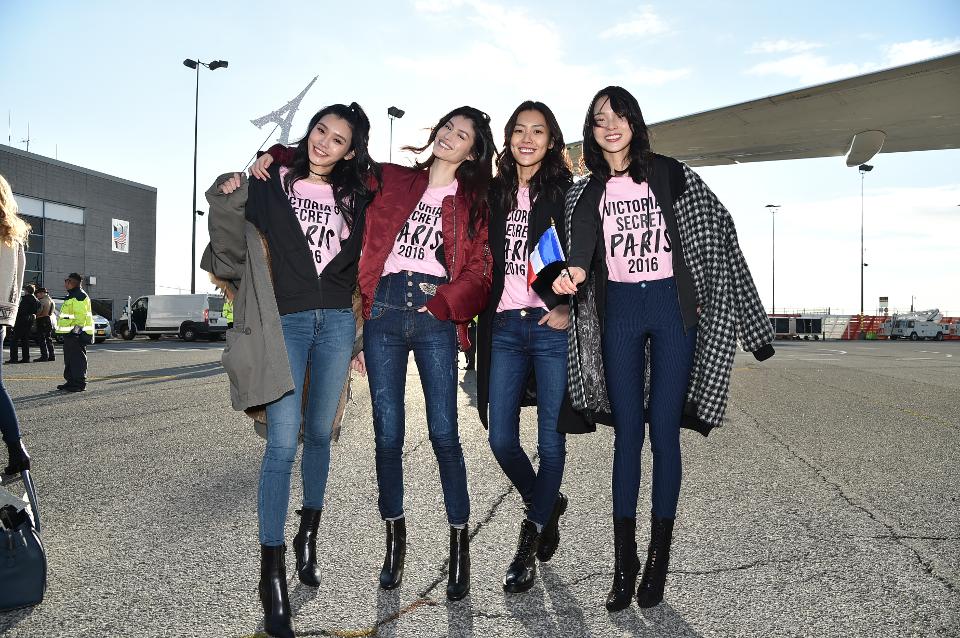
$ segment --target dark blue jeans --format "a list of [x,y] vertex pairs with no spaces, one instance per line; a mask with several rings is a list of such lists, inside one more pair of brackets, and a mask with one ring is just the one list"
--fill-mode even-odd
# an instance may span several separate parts
[[457,409],[457,343],[454,324],[416,311],[429,300],[431,287],[446,282],[441,278],[406,271],[381,277],[370,317],[364,324],[364,352],[372,400],[380,513],[383,520],[404,517],[402,459],[405,428],[404,394],[409,353],[413,352],[424,394],[429,437],[438,463],[443,496],[449,525],[460,525],[468,523],[470,510],[464,459],[458,432]]
[[[538,308],[532,311],[509,310],[496,314],[493,321],[489,398],[489,443],[497,461],[528,507],[529,520],[544,526],[550,516],[561,485],[565,459],[565,435],[557,431],[558,419],[567,384],[567,333],[537,323],[547,312]],[[520,442],[520,404],[532,366],[536,374],[539,468],[536,473]]]
[[[2,380],[2,356],[0,356],[0,431],[3,441],[11,444],[15,443],[21,439],[21,435],[18,423],[18,420],[14,406],[7,390]],[[5,328],[0,326],[0,342],[3,341]]]
[[[660,518],[675,518],[682,476],[680,441],[680,427],[683,407],[688,386],[696,340],[696,328],[684,331],[675,281],[671,278],[651,282],[631,283],[608,282],[602,346],[607,385],[615,426],[615,445],[612,484],[614,513],[615,518],[635,518],[637,513],[641,456],[644,440],[644,423],[649,423],[653,457],[652,512]],[[649,338],[651,347],[651,390],[649,414],[644,413],[643,383],[645,364],[645,343]]]
[[[351,308],[310,310],[282,315],[281,321],[285,345],[295,386],[294,391],[267,405],[267,443],[262,464],[258,494],[259,535],[261,544],[275,546],[284,544],[284,526],[288,508],[291,474],[298,445],[298,439],[303,423],[303,449],[301,469],[304,507],[322,510],[330,462],[330,441],[333,421],[347,374],[357,325]],[[304,403],[304,387],[305,375],[308,368],[310,373],[306,401]]]

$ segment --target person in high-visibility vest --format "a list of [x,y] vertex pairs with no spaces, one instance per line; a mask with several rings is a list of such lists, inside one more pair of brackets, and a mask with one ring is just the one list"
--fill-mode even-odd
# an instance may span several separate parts
[[233,302],[229,299],[225,298],[223,305],[222,312],[222,317],[226,319],[228,323],[228,329],[233,327]]
[[87,366],[86,346],[93,342],[94,330],[94,322],[90,298],[82,288],[82,275],[71,272],[65,280],[65,288],[68,295],[61,307],[56,332],[63,337],[63,356],[65,363],[64,377],[65,383],[57,386],[58,390],[73,392],[85,391]]

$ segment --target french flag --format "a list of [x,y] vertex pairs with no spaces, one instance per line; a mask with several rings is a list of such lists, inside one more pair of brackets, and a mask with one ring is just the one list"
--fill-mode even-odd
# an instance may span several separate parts
[[557,305],[559,299],[552,289],[552,283],[566,265],[564,254],[555,228],[552,224],[542,235],[528,257],[527,272],[528,288],[533,289],[548,307],[552,308]]

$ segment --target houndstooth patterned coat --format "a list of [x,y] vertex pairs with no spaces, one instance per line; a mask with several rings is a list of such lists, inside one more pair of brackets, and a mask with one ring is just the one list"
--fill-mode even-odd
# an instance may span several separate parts
[[[700,312],[696,345],[684,412],[684,425],[707,435],[711,428],[722,425],[727,403],[731,373],[737,342],[761,361],[773,355],[773,331],[738,243],[733,221],[728,211],[696,172],[683,164],[684,188],[678,197],[675,193],[673,207],[680,234],[684,257],[694,283]],[[599,422],[611,422],[601,351],[601,324],[596,305],[596,273],[592,272],[571,302],[569,331],[568,384],[573,407]],[[572,214],[590,180],[584,178],[568,191],[565,202],[565,218],[568,255],[572,249]]]

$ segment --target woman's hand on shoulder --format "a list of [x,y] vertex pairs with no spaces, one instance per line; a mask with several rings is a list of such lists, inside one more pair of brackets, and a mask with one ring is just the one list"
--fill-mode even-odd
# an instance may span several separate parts
[[232,193],[240,187],[242,182],[242,177],[240,173],[234,173],[234,175],[219,185],[219,189],[221,193],[228,195]]
[[563,270],[554,281],[552,285],[553,290],[557,295],[572,294],[576,294],[579,284],[586,280],[586,273],[583,268],[575,267],[570,267]]
[[265,181],[269,179],[268,169],[274,161],[274,159],[269,153],[265,153],[260,156],[250,168],[249,173],[251,177],[255,177]]

